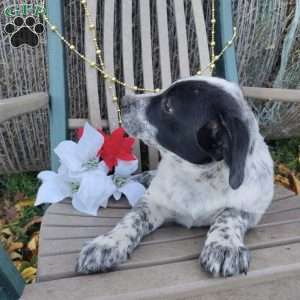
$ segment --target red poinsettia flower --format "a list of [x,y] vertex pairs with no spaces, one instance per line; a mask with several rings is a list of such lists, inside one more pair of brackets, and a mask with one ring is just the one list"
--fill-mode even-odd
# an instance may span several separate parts
[[100,150],[98,154],[104,161],[110,170],[117,165],[118,159],[128,161],[137,159],[136,158],[133,153],[133,147],[135,140],[130,137],[126,137],[124,129],[121,127],[113,131],[111,135],[104,134],[104,144]]

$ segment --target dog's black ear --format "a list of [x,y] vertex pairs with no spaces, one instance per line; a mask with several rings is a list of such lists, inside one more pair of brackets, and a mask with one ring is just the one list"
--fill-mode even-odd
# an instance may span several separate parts
[[248,152],[250,140],[249,133],[248,129],[246,125],[243,121],[236,117],[226,116],[221,116],[220,118],[223,127],[226,131],[225,141],[223,149],[224,149],[224,159],[228,166],[230,170],[229,181],[230,186],[234,189],[238,189],[243,182],[244,178],[246,160]]
[[199,129],[197,133],[197,137],[198,143],[204,151],[208,154],[211,159],[218,161],[224,159],[224,148],[226,147],[227,139],[227,129],[222,125],[222,121],[218,118],[209,121],[203,126]]
[[229,117],[221,115],[217,118],[209,121],[202,127],[198,130],[197,135],[198,142],[202,149],[213,159],[217,161],[224,159],[230,170],[229,181],[230,186],[234,189],[238,189],[243,182],[244,178],[245,165],[248,152],[250,139],[249,138],[249,133],[247,128],[243,121],[236,117]]

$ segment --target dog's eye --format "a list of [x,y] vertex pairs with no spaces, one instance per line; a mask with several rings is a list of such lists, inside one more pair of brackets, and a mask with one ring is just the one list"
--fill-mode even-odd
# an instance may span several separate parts
[[172,105],[171,100],[170,98],[165,98],[167,99],[164,99],[162,103],[162,107],[165,112],[171,114],[169,113],[173,113],[173,109]]
[[199,96],[200,94],[200,89],[199,88],[195,88],[193,91],[195,95]]

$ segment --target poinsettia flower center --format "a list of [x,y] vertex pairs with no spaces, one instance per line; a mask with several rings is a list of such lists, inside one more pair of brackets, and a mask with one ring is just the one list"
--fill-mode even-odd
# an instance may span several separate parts
[[73,193],[79,192],[78,191],[80,187],[80,184],[77,182],[72,182],[70,183],[72,192]]
[[120,188],[126,184],[128,180],[129,179],[116,174],[115,173],[112,177],[112,180],[114,184],[115,184],[117,188]]
[[82,166],[84,168],[87,170],[97,169],[95,168],[97,168],[99,164],[99,160],[96,158],[92,159],[91,159],[86,162],[83,163]]

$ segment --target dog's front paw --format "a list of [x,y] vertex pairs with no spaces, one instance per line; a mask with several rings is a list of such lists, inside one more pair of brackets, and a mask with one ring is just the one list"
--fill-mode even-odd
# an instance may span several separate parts
[[225,243],[224,244],[214,241],[209,243],[205,244],[200,256],[200,263],[203,268],[208,272],[215,276],[220,276],[227,277],[244,273],[247,274],[249,268],[250,260],[250,252],[245,246],[241,245],[237,245]]
[[124,242],[115,240],[113,237],[108,235],[109,236],[101,236],[95,239],[91,242],[84,246],[81,251],[77,263],[76,268],[76,272],[86,274],[109,271],[127,260],[128,254],[127,248]]

